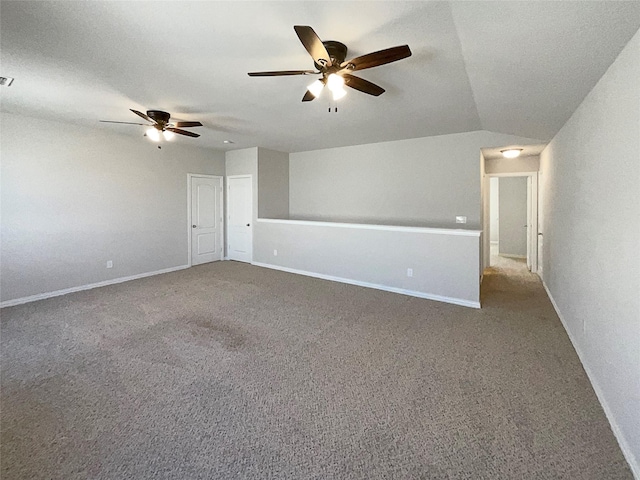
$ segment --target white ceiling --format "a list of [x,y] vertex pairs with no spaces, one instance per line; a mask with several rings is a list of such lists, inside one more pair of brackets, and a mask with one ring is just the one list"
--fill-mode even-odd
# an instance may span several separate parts
[[[173,120],[200,120],[199,139],[179,138],[180,142],[226,150],[256,146],[290,152],[453,133],[483,129],[548,141],[560,128],[640,26],[640,1],[558,1],[362,2],[316,1],[252,2],[19,1],[0,2],[1,29],[1,75],[17,78],[11,87],[1,87],[1,111],[44,118],[141,136],[143,127],[102,123],[98,120],[138,121],[128,109],[171,111]],[[323,40],[340,40],[349,47],[349,58],[398,45],[409,44],[413,57],[356,74],[383,87],[387,92],[377,98],[352,90],[339,103],[339,113],[327,113],[328,101],[323,97],[307,104],[300,101],[313,76],[249,78],[247,71],[313,68],[313,63],[293,30],[294,25],[311,25]]]

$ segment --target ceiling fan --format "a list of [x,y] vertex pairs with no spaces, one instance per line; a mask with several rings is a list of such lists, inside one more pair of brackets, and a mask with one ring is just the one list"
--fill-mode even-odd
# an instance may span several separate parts
[[198,137],[201,135],[185,130],[183,130],[179,127],[197,127],[203,125],[197,121],[185,121],[170,123],[170,113],[157,110],[150,110],[145,113],[132,109],[129,110],[150,123],[148,124],[129,122],[110,121],[100,120],[100,122],[107,123],[129,124],[149,126],[150,128],[146,130],[145,135],[154,141],[159,141],[162,135],[166,140],[170,140],[177,134],[193,137]]
[[374,67],[397,61],[412,56],[408,45],[398,46],[382,50],[345,61],[347,48],[343,43],[335,41],[322,41],[310,26],[294,26],[295,31],[303,45],[314,60],[314,64],[317,70],[299,70],[256,72],[247,73],[250,77],[322,74],[322,77],[311,84],[302,99],[303,102],[313,100],[320,95],[325,85],[332,92],[334,100],[337,100],[345,95],[344,85],[374,96],[378,96],[385,92],[383,88],[364,79],[354,76],[350,72]]

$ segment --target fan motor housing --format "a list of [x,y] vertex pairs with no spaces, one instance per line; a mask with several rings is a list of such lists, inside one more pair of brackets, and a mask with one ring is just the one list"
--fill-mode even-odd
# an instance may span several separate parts
[[[328,40],[330,41],[324,41],[323,43],[330,57],[332,64],[336,65],[340,65],[345,61],[347,53],[347,47],[343,43],[336,41]],[[318,64],[318,63],[314,62],[315,67],[319,70],[323,70],[327,67]]]
[[146,112],[148,116],[158,123],[163,124],[164,124],[168,123],[170,118],[170,114],[167,112],[156,110],[149,110]]

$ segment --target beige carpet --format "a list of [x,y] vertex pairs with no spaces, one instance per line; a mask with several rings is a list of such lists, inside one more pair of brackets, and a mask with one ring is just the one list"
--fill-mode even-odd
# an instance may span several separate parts
[[632,477],[582,367],[538,279],[518,265],[493,268],[484,277],[482,311],[288,274],[232,262],[220,262],[177,272],[5,309],[1,311],[2,384],[1,479],[624,479]]

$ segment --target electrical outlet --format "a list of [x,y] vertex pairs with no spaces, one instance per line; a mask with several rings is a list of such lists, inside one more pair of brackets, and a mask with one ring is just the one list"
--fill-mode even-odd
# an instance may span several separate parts
[[413,277],[413,270],[412,268],[408,268],[407,271],[407,277]]
[[467,223],[467,217],[465,216],[456,216],[456,223],[460,223],[463,224]]
[[274,248],[273,254],[274,256],[278,256],[278,251],[275,249]]
[[113,266],[113,261],[110,260],[106,262],[106,268],[112,268]]

